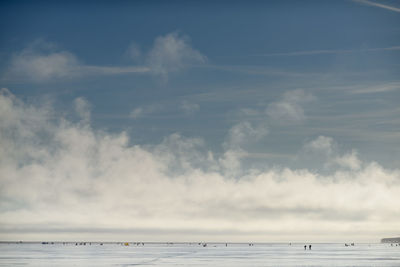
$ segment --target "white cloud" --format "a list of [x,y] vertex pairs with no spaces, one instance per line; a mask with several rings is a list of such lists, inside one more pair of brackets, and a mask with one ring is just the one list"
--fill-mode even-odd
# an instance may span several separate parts
[[393,83],[379,84],[381,85],[368,86],[360,88],[357,88],[349,90],[350,93],[355,94],[368,94],[379,93],[390,92],[395,91],[400,89],[400,83],[398,82],[391,82]]
[[182,110],[183,110],[185,114],[192,114],[196,112],[200,109],[200,105],[196,103],[191,102],[184,100],[183,102],[182,100],[181,106],[180,106]]
[[246,152],[239,148],[234,148],[236,149],[227,149],[223,154],[218,160],[218,162],[221,167],[222,173],[227,177],[234,177],[241,173],[241,169],[242,165],[241,160],[245,157],[246,153]]
[[337,164],[341,166],[349,168],[353,170],[357,170],[361,168],[362,161],[358,158],[358,153],[354,150],[351,152],[335,158],[334,161]]
[[237,124],[236,124],[229,130],[227,138],[225,145],[230,148],[241,148],[246,144],[255,142],[266,136],[268,133],[267,125],[263,124],[259,124],[255,126],[247,121],[243,121]]
[[306,118],[303,107],[303,105],[312,101],[316,98],[312,94],[307,94],[304,90],[298,89],[299,90],[290,91],[285,93],[280,101],[269,104],[266,110],[267,115],[272,119],[279,122],[303,122]]
[[74,100],[74,105],[76,113],[77,113],[82,120],[83,121],[87,124],[90,120],[91,114],[90,105],[87,100],[81,97],[79,97]]
[[71,52],[60,50],[53,44],[41,40],[37,40],[21,51],[13,55],[7,70],[3,75],[3,79],[8,80],[43,82],[59,79],[75,78],[90,75],[114,75],[138,73],[153,73],[167,79],[169,73],[176,72],[183,70],[194,64],[200,64],[206,62],[206,57],[198,51],[191,47],[188,36],[181,36],[176,33],[171,33],[156,38],[153,46],[147,54],[143,55],[140,48],[137,44],[133,43],[129,46],[125,54],[137,63],[144,61],[144,65],[124,66],[103,66],[87,65],[82,62]]
[[366,5],[373,6],[381,8],[392,11],[396,12],[400,12],[400,8],[395,7],[391,6],[376,2],[372,1],[364,0],[354,0],[352,1],[357,2]]
[[[230,177],[237,177],[243,174],[242,165],[242,160],[252,155],[245,149],[250,145],[258,142],[268,134],[268,130],[267,126],[265,122],[252,123],[244,120],[234,125],[230,128],[223,144],[225,150],[221,157],[218,160],[222,171],[225,176]],[[243,109],[238,113],[241,113],[244,115],[251,113],[250,110],[245,109],[243,113]]]
[[194,169],[199,168],[205,170],[209,170],[217,168],[213,159],[214,158],[212,152],[204,150],[204,140],[200,138],[186,138],[178,133],[174,133],[164,138],[162,142],[154,147],[148,148],[158,160],[164,162],[166,167],[165,171],[171,174],[184,173],[189,172]]
[[317,138],[309,142],[304,145],[304,153],[311,154],[315,153],[315,157],[324,162],[325,167],[329,168],[333,168],[340,167],[349,169],[354,170],[358,170],[361,168],[362,164],[361,160],[358,157],[357,151],[353,149],[351,152],[340,153],[337,145],[331,137],[322,136],[318,136]]
[[164,36],[157,37],[152,48],[147,57],[147,63],[150,68],[155,74],[163,76],[165,78],[167,78],[168,74],[172,72],[176,72],[180,71],[184,69],[192,64],[200,64],[206,62],[206,57],[190,46],[189,38],[185,36],[181,36],[177,33],[170,33]]
[[[284,241],[341,241],[346,240],[375,241],[384,236],[397,233],[400,210],[400,169],[388,170],[376,163],[357,162],[355,152],[342,154],[342,163],[351,167],[337,170],[328,176],[305,169],[273,168],[265,170],[247,170],[234,162],[239,157],[228,150],[223,160],[215,156],[205,148],[202,140],[197,138],[186,138],[178,134],[167,136],[160,145],[130,145],[128,136],[124,133],[113,134],[95,130],[82,123],[74,123],[64,118],[55,119],[50,108],[27,104],[2,89],[0,102],[0,239],[31,240],[53,239],[74,240],[84,237],[88,240],[162,240],[259,241],[277,240]],[[232,140],[240,144],[242,140],[242,132],[247,132],[249,136],[261,136],[253,132],[256,127],[243,124],[232,131]],[[223,172],[225,168],[241,168],[242,175],[234,179]],[[329,148],[329,141],[320,139],[313,147],[325,149]],[[213,168],[203,167],[214,164]]]
[[97,66],[83,65],[85,66],[80,66],[79,71],[80,71],[80,75],[112,75],[133,74],[141,74],[150,72],[150,68],[143,66]]
[[131,118],[136,119],[142,118],[149,115],[161,110],[162,108],[162,106],[155,104],[150,104],[152,105],[148,105],[139,107],[133,109],[129,115]]
[[35,81],[41,81],[56,78],[63,78],[78,75],[78,70],[80,63],[74,55],[66,51],[52,52],[37,51],[36,45],[27,48],[12,57],[9,69],[6,75],[12,78],[23,78]]
[[133,109],[130,114],[130,117],[135,119],[140,118],[143,114],[144,113],[143,108],[139,107],[134,109]]
[[[297,51],[293,52],[273,53],[259,55],[262,56],[266,57],[285,56],[301,56],[314,55],[335,54],[347,54],[361,52],[370,52],[389,51],[393,51],[400,50],[400,46],[392,46],[388,47],[367,48],[353,49],[331,49],[319,50]],[[352,1],[356,1],[358,0],[354,0]]]
[[8,68],[4,74],[2,79],[11,80],[38,82],[44,82],[59,79],[67,79],[80,77],[90,75],[114,75],[132,73],[145,73],[150,71],[148,67],[144,66],[97,66],[87,65],[81,62],[75,55],[70,52],[61,50],[54,45],[41,40],[37,40],[18,53],[15,53],[12,57]]
[[329,155],[333,153],[333,149],[334,145],[333,138],[324,136],[318,136],[316,139],[311,141],[305,145],[306,150],[308,150],[325,153],[325,154]]

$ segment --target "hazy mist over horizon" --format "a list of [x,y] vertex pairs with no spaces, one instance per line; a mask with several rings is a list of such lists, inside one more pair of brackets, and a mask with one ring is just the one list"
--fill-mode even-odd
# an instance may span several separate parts
[[301,1],[70,1],[2,1],[0,7],[0,240],[53,241],[254,242],[378,242],[382,237],[400,237],[400,2],[359,0],[323,1]]

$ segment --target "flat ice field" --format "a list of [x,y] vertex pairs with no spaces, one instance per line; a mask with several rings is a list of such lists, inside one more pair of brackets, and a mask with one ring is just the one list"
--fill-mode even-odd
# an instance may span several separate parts
[[107,244],[101,245],[97,243],[76,246],[75,243],[46,245],[35,243],[10,244],[2,243],[0,247],[0,266],[225,266],[363,266],[400,266],[400,246],[385,244],[358,244],[346,247],[342,244],[312,244],[312,250],[304,250],[304,244],[255,244],[251,246],[244,244],[218,244],[209,243],[205,248],[197,243],[187,244],[158,244],[148,243],[138,246],[131,243],[129,247],[118,244]]

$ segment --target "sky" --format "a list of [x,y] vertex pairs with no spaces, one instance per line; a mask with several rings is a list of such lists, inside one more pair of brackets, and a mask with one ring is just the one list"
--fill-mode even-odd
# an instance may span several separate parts
[[0,240],[40,241],[45,240],[278,242],[378,242],[382,237],[400,236],[400,2],[387,0],[293,1],[0,1]]

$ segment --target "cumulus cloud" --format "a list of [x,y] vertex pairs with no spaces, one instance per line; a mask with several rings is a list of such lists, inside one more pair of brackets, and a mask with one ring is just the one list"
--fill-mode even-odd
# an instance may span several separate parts
[[[344,168],[327,175],[305,169],[291,169],[284,166],[267,169],[244,169],[241,176],[234,179],[224,174],[221,160],[205,147],[204,141],[199,138],[186,138],[178,134],[168,136],[158,145],[131,144],[126,132],[112,133],[100,131],[79,122],[75,123],[63,117],[54,119],[51,109],[21,101],[6,90],[1,90],[0,102],[0,239],[31,240],[51,239],[122,240],[197,240],[268,241],[272,240],[289,241],[328,241],[359,240],[376,241],[381,237],[398,232],[400,192],[400,169],[386,169],[376,163],[363,162],[356,168]],[[259,137],[255,126],[244,123],[231,131],[232,143],[241,143],[244,136]],[[343,162],[355,166],[354,156],[344,153]],[[327,149],[323,141],[313,147]],[[226,154],[226,163],[231,159]],[[229,163],[234,168],[234,160]]]
[[237,148],[242,147],[246,144],[258,141],[264,137],[268,134],[268,130],[266,124],[262,124],[254,125],[247,121],[243,121],[236,124],[229,130],[227,139],[224,146],[231,148]]
[[333,138],[324,136],[318,136],[317,138],[309,142],[305,145],[305,148],[308,150],[320,152],[324,153],[328,155],[332,154],[333,150],[334,144]]
[[253,144],[260,140],[268,134],[268,130],[265,123],[259,123],[255,124],[247,121],[241,121],[230,128],[228,132],[227,136],[223,144],[225,150],[222,156],[219,161],[221,168],[225,175],[230,176],[236,176],[242,174],[242,160],[250,154],[246,151],[246,147],[251,144]]
[[[37,40],[19,52],[15,53],[11,58],[8,67],[3,75],[3,79],[8,80],[12,80],[36,82],[45,82],[60,79],[68,79],[91,75],[113,75],[135,73],[146,73],[150,71],[148,67],[144,66],[98,66],[85,64],[80,60],[71,52],[59,49],[56,45],[41,40]],[[130,54],[134,54],[132,50]]]
[[152,72],[165,78],[167,78],[168,74],[173,72],[177,72],[182,70],[191,65],[204,63],[206,61],[206,57],[196,50],[190,45],[190,39],[186,36],[181,36],[177,33],[170,33],[166,35],[158,37],[155,41],[153,47],[148,54],[146,61]]
[[78,115],[82,121],[86,122],[86,123],[90,121],[91,114],[90,105],[87,100],[81,97],[79,97],[74,100],[74,104],[75,110]]
[[8,67],[3,75],[3,79],[8,80],[12,80],[38,82],[44,82],[62,78],[67,79],[91,75],[114,75],[138,73],[152,73],[160,76],[166,81],[169,73],[178,72],[187,68],[195,64],[200,64],[206,62],[206,57],[191,46],[189,37],[180,35],[177,33],[170,33],[164,36],[160,36],[156,38],[152,47],[148,53],[143,54],[139,46],[135,43],[131,43],[126,52],[125,55],[136,62],[136,65],[128,66],[103,66],[89,65],[85,64],[80,60],[71,52],[59,49],[56,45],[41,40],[37,40],[12,56]]
[[266,110],[267,115],[272,119],[276,121],[283,122],[303,122],[306,118],[303,107],[303,105],[315,99],[313,95],[306,93],[304,90],[298,89],[299,90],[289,91],[285,93],[280,101],[269,104]]
[[320,160],[324,161],[325,167],[330,168],[334,168],[338,167],[347,168],[353,170],[357,170],[361,168],[362,163],[358,156],[358,152],[354,149],[349,152],[340,153],[338,146],[332,137],[322,136],[318,136],[316,139],[312,140],[304,145],[305,153],[311,154],[315,153],[313,156],[317,157],[319,161]]
[[357,170],[360,169],[362,163],[360,159],[359,160],[357,151],[353,150],[352,149],[351,153],[348,153],[341,156],[336,157],[334,160],[335,163],[341,166],[349,168],[353,170]]
[[76,57],[73,54],[66,51],[55,51],[52,45],[39,41],[34,42],[34,43],[18,53],[14,54],[11,60],[10,66],[6,75],[10,78],[22,78],[34,81],[39,81],[48,80],[54,78],[60,78],[78,75],[80,63]]

